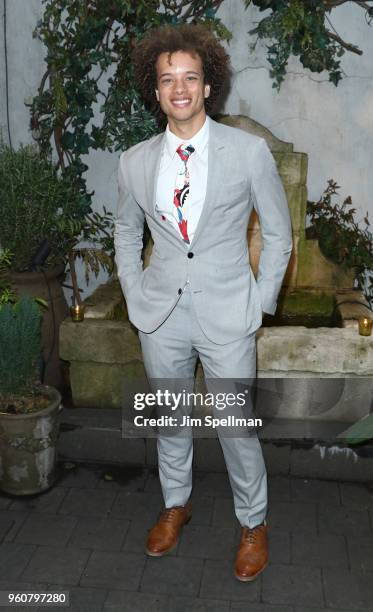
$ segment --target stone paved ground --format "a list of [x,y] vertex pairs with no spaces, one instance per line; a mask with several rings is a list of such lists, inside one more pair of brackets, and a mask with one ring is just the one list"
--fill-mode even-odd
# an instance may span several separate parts
[[[185,527],[177,549],[167,558],[147,558],[143,552],[146,532],[156,518],[161,506],[161,496],[156,473],[144,469],[61,464],[61,475],[55,487],[42,495],[21,499],[12,499],[0,493],[0,590],[61,589],[70,590],[71,612],[141,612],[186,612],[190,611],[233,612],[373,612],[373,486],[279,477],[269,478],[270,509],[269,514],[271,562],[266,571],[253,583],[239,583],[233,576],[233,563],[239,532],[234,515],[229,484],[225,474],[200,472],[195,474],[193,498],[194,513],[191,523]],[[37,611],[36,607],[24,606],[8,610]],[[57,608],[43,607],[39,610],[51,610]]]

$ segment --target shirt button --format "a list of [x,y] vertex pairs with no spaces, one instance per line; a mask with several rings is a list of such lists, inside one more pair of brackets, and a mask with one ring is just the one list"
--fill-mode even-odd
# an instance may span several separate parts
[[182,294],[182,290],[180,287],[178,290],[178,294],[181,295]]
[[194,257],[194,253],[192,252],[188,252],[188,258],[190,258],[190,259]]

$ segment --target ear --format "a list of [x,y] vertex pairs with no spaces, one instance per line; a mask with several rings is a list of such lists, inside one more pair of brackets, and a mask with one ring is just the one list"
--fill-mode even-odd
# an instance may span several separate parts
[[159,92],[157,88],[155,91],[155,92],[158,103],[159,101]]
[[209,84],[206,84],[204,87],[204,96],[205,98],[209,97],[211,88]]

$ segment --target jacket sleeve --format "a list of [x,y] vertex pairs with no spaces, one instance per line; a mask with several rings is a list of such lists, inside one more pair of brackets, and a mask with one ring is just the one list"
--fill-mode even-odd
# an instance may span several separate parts
[[115,218],[114,229],[115,262],[117,267],[118,275],[125,298],[138,281],[143,271],[143,264],[141,256],[143,245],[144,219],[144,212],[135,199],[131,192],[127,176],[126,151],[121,156],[119,161],[118,176],[118,202],[117,213]]
[[262,240],[262,248],[258,266],[257,283],[261,299],[263,312],[271,314],[275,314],[278,296],[292,251],[292,234],[290,214],[284,189],[273,157],[264,139],[260,139],[253,156],[252,163],[252,172],[251,195],[255,209],[259,217]]

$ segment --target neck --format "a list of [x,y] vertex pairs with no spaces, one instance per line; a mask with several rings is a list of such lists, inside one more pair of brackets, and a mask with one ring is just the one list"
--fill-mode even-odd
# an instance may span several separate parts
[[174,134],[179,138],[183,140],[190,140],[203,126],[206,120],[206,113],[204,112],[202,116],[195,117],[191,120],[187,122],[180,122],[170,118],[169,117],[168,124],[170,131]]

